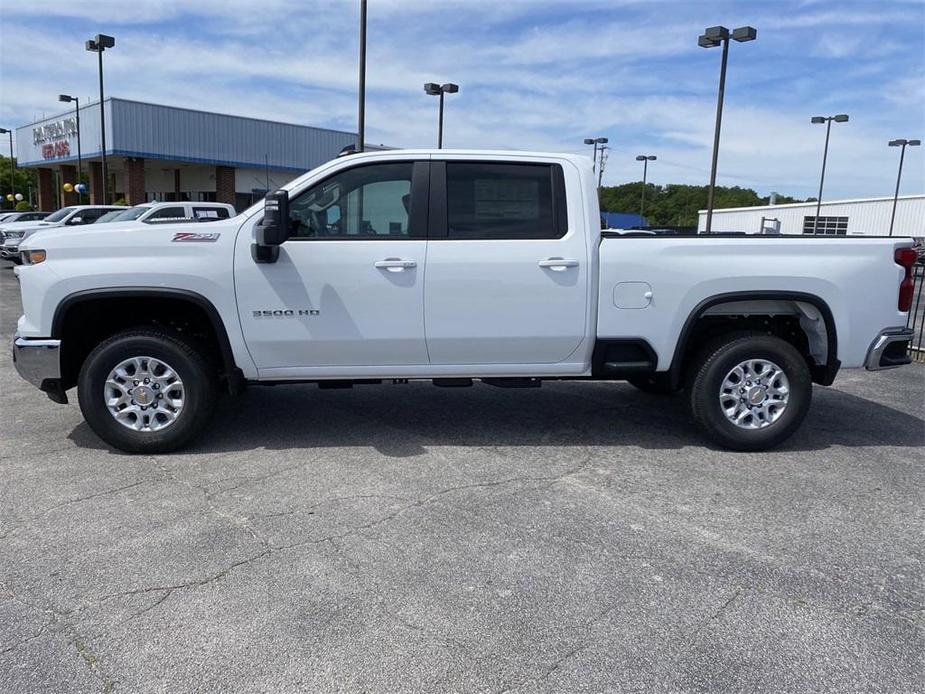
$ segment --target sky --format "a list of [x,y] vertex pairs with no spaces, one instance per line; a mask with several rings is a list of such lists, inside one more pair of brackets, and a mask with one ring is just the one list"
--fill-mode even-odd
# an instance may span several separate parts
[[[810,124],[810,116],[849,113],[850,122],[833,124],[826,176],[825,199],[893,195],[899,154],[888,140],[925,138],[925,0],[728,0],[368,0],[367,141],[401,147],[435,146],[437,100],[423,93],[424,82],[458,82],[460,93],[446,96],[445,147],[586,152],[585,137],[606,136],[610,141],[604,184],[642,180],[638,153],[658,156],[649,166],[650,183],[708,183],[721,50],[699,48],[696,38],[710,25],[757,27],[757,41],[731,44],[717,182],[801,197],[817,195],[826,127]],[[0,125],[16,127],[64,110],[56,95],[67,93],[91,100],[97,92],[96,55],[84,51],[84,41],[99,32],[116,36],[117,46],[105,54],[107,95],[343,130],[356,131],[358,0],[34,0],[27,2],[0,1]],[[901,194],[925,193],[925,147],[907,149]]]

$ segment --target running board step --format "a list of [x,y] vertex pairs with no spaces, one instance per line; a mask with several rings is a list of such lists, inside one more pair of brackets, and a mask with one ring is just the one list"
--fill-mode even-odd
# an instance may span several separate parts
[[481,379],[482,383],[495,387],[506,388],[540,388],[542,383],[541,379],[525,377],[492,377]]

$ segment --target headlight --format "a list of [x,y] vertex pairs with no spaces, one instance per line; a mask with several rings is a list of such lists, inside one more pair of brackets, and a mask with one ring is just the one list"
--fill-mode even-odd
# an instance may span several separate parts
[[42,249],[33,249],[21,251],[21,258],[23,263],[27,265],[33,265],[41,263],[45,261],[47,256],[46,251]]

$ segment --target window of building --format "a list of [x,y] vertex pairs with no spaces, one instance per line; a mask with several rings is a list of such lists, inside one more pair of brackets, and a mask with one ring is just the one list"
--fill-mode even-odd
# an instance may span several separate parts
[[446,162],[448,239],[542,239],[559,238],[565,234],[567,225],[557,223],[553,192],[554,186],[553,166],[542,164],[460,163]]
[[408,238],[413,162],[396,162],[362,166],[340,172],[301,193],[290,202],[290,216],[295,223],[292,238],[353,239]]
[[848,223],[848,217],[826,216],[818,216],[818,224],[815,216],[804,216],[803,227],[803,234],[832,235],[847,235]]

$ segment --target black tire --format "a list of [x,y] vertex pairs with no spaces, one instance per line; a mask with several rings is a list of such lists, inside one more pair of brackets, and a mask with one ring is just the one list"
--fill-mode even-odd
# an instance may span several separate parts
[[666,374],[653,374],[653,375],[633,377],[626,381],[639,390],[650,394],[663,395],[672,395],[681,389],[672,386]]
[[[687,386],[693,418],[713,442],[725,448],[742,451],[758,451],[770,449],[784,441],[798,429],[809,410],[812,394],[811,374],[804,358],[792,345],[777,337],[759,333],[736,333],[719,339],[707,345],[692,364]],[[749,429],[740,427],[727,418],[720,401],[720,392],[727,375],[738,365],[750,359],[763,359],[774,363],[781,369],[789,382],[789,398],[782,412],[773,422],[761,428]]]
[[[93,431],[104,441],[115,448],[131,453],[162,453],[179,449],[188,443],[204,429],[214,409],[217,391],[216,369],[194,345],[179,336],[155,329],[134,329],[114,335],[96,347],[84,361],[78,379],[78,399],[83,416]],[[176,372],[183,385],[184,402],[174,422],[164,428],[154,431],[136,431],[118,422],[110,412],[104,399],[106,380],[112,370],[122,361],[134,357],[149,357],[165,362]]]

